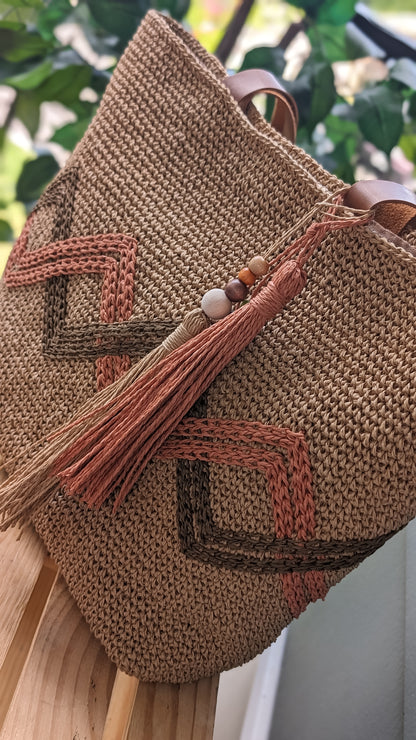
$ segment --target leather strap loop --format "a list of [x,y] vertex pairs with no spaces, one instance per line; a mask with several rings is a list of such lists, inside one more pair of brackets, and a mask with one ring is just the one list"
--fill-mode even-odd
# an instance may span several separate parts
[[390,181],[376,180],[358,182],[351,186],[344,197],[345,206],[366,210],[371,208],[375,209],[375,219],[381,226],[398,235],[412,219],[416,218],[416,195],[402,185]]
[[238,103],[241,108],[245,113],[254,96],[260,93],[272,94],[276,99],[276,103],[272,115],[271,125],[284,136],[292,142],[296,139],[298,120],[298,110],[294,99],[270,72],[260,69],[249,69],[235,74],[224,79],[224,83]]

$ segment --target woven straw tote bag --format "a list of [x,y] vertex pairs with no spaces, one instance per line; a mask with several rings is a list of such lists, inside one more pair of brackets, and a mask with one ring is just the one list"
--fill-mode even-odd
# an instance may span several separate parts
[[[115,71],[95,119],[68,162],[42,196],[12,252],[1,286],[1,406],[0,449],[9,477],[0,499],[5,526],[30,518],[59,567],[91,629],[121,670],[145,680],[184,683],[246,662],[269,645],[288,623],[416,515],[415,455],[416,403],[415,364],[416,200],[399,187],[364,185],[348,190],[287,138],[296,123],[289,97],[279,109],[278,132],[227,82],[224,68],[175,22],[152,11],[147,15]],[[88,485],[78,491],[64,478],[46,485],[33,461],[57,443],[53,433],[84,408],[84,420],[98,397],[105,409],[113,408],[111,393],[139,368],[131,384],[144,383],[152,403],[132,405],[100,446],[90,485],[116,471],[128,494],[88,498]],[[257,278],[253,256],[268,254],[275,243],[278,255],[306,233],[301,249],[309,249],[304,290],[294,289],[242,346],[233,321],[247,314],[252,299],[219,321],[197,309],[208,290],[222,288],[249,263]],[[151,449],[137,478],[138,464],[124,470],[121,462],[136,442],[136,415],[152,410],[144,426],[151,429],[159,412],[156,376],[174,356],[180,394],[197,388],[187,405],[169,397],[162,442]],[[308,232],[311,223],[322,219],[321,207],[341,227]],[[203,354],[210,352],[211,361],[233,350],[208,378]],[[207,382],[187,383],[184,369],[189,360]],[[204,339],[190,360],[191,333]],[[186,316],[194,317],[197,327],[181,323]]]

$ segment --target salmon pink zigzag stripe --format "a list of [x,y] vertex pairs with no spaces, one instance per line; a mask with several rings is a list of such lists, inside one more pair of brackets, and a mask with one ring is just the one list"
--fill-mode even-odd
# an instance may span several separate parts
[[[133,308],[135,267],[137,251],[137,240],[123,234],[102,234],[91,236],[79,236],[53,242],[31,252],[27,251],[28,240],[35,216],[33,213],[28,219],[20,237],[13,248],[6,267],[4,277],[7,287],[21,287],[37,284],[53,277],[62,276],[92,274],[103,274],[100,310],[100,321],[107,323],[126,321],[131,317]],[[105,356],[97,359],[97,388],[101,389],[121,376],[129,368],[130,360],[128,356]]]
[[[288,429],[251,421],[198,417],[200,418],[185,417],[157,453],[157,458],[166,459],[171,458],[221,463],[259,470],[265,475],[272,505],[274,528],[277,539],[290,539],[300,542],[307,542],[316,538],[316,521],[311,469],[309,459],[308,445],[302,432],[294,432]],[[324,573],[318,570],[312,570],[302,573],[294,571],[280,574],[283,592],[292,615],[297,618],[309,602],[325,596],[327,591]],[[287,465],[280,454],[284,449],[287,459]],[[216,557],[215,553],[209,557],[212,563]],[[216,535],[211,534],[213,544]]]
[[[281,575],[284,594],[293,617],[298,617],[306,608],[309,602],[324,598],[328,590],[325,580],[325,575],[323,571],[314,570],[303,573],[294,572],[285,573]],[[294,502],[295,508],[295,530],[288,528],[283,534],[290,537],[295,533],[299,540],[306,541],[315,537],[315,507],[313,497],[296,497]],[[302,470],[296,467],[293,468],[293,484],[296,491],[301,484],[307,490],[311,490],[312,480],[310,466],[304,466]],[[305,448],[303,452],[307,454],[306,442],[299,440],[298,445]]]

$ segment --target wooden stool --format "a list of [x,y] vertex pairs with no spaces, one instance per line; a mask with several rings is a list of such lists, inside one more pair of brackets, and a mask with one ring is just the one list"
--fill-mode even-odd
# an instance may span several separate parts
[[16,529],[0,534],[0,740],[158,740],[212,740],[218,683],[218,676],[193,683],[178,685],[143,683],[119,671],[107,657],[101,645],[90,632],[54,563],[48,556],[43,545],[33,530],[27,529],[22,533]]

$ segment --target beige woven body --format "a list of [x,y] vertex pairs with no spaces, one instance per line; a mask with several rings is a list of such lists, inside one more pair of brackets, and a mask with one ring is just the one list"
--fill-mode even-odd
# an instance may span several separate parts
[[[36,527],[59,566],[82,612],[112,659],[125,671],[146,680],[185,682],[247,661],[273,641],[285,625],[416,514],[415,428],[416,424],[415,357],[416,258],[368,226],[327,236],[307,268],[308,284],[302,293],[223,371],[190,413],[189,437],[166,445],[162,458],[150,462],[135,489],[113,517],[111,500],[97,513],[62,493],[34,519]],[[253,255],[265,252],[277,237],[341,184],[300,150],[287,142],[253,111],[247,119],[222,83],[223,68],[174,23],[151,11],[118,66],[95,119],[67,165],[44,194],[29,231],[26,254],[70,237],[122,234],[130,238],[124,251],[92,243],[61,258],[61,275],[34,272],[31,286],[1,287],[1,453],[7,460],[61,424],[93,393],[121,375],[133,361],[159,344],[209,288],[223,286]],[[198,456],[202,441],[210,450]]]

